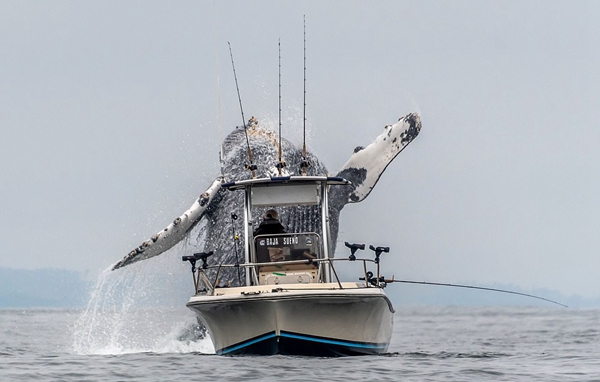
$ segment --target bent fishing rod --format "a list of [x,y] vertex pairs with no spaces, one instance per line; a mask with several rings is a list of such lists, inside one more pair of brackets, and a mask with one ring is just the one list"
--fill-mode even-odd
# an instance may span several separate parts
[[553,300],[542,297],[524,293],[501,289],[485,287],[481,287],[469,285],[456,284],[431,282],[421,281],[401,280],[397,280],[393,278],[389,280],[387,279],[382,280],[386,283],[396,283],[415,284],[437,286],[455,287],[462,288],[490,291],[524,296],[549,302],[563,307],[568,308],[568,306]]
[[[406,280],[397,280],[393,275],[391,279],[387,279],[381,275],[374,277],[373,273],[365,271],[365,278],[359,278],[375,286],[379,286],[391,283],[399,283],[438,286],[462,288],[489,291],[518,295],[545,301],[567,308],[568,306],[553,300],[530,294],[502,289],[459,284],[433,282]],[[377,273],[379,274],[380,255],[383,253],[389,253],[390,249],[389,247],[375,247],[371,245],[368,247],[375,252],[375,262],[378,266]],[[345,241],[345,246],[352,250],[348,260],[353,261],[357,260],[355,253],[359,250],[365,250],[365,244],[351,244]]]
[[233,71],[236,87],[240,108],[242,119],[246,140],[248,157],[250,164],[245,167],[252,172],[252,177],[256,180],[256,174],[257,166],[253,162],[253,157],[249,142],[248,134],[247,130],[247,126],[243,111],[242,103],[239,89],[233,56],[230,42],[228,42],[229,49],[232,65]]

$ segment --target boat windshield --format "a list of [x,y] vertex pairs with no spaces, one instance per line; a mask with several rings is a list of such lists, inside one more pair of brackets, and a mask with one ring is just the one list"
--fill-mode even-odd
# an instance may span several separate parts
[[320,258],[320,238],[318,234],[314,233],[288,233],[282,234],[259,235],[255,237],[256,261],[260,263],[309,259]]

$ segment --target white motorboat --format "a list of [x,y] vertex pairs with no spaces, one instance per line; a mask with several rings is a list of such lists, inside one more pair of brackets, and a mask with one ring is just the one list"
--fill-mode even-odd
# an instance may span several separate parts
[[[245,180],[222,184],[221,188],[244,193],[244,263],[211,264],[211,253],[198,253],[182,258],[192,264],[195,292],[187,304],[207,328],[217,354],[279,354],[325,356],[373,354],[386,353],[391,339],[394,309],[391,302],[384,292],[386,281],[380,273],[379,261],[381,253],[390,251],[387,247],[370,247],[375,253],[374,258],[356,258],[357,249],[364,249],[364,244],[345,244],[352,251],[349,257],[334,259],[330,239],[328,193],[331,187],[347,187],[350,183],[343,178],[320,176],[288,176]],[[269,208],[276,208],[281,206],[294,207],[312,206],[319,211],[320,231],[253,235],[253,213]],[[237,268],[241,275],[239,285],[219,285],[219,275],[226,268]],[[336,267],[341,261],[355,265],[355,281],[341,281]],[[197,268],[197,260],[203,263]]]

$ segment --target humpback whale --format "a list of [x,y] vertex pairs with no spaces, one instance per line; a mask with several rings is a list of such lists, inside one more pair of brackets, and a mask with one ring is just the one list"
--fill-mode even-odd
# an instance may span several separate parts
[[[242,223],[233,228],[235,215],[243,215],[243,195],[220,188],[224,181],[232,182],[249,178],[250,174],[246,167],[248,161],[247,141],[251,148],[258,177],[273,177],[279,175],[278,163],[279,143],[282,147],[283,159],[287,165],[283,169],[283,176],[300,174],[303,160],[302,149],[285,139],[279,139],[276,133],[260,126],[257,119],[252,116],[246,127],[237,127],[223,141],[223,153],[222,173],[194,202],[191,207],[164,229],[145,241],[113,266],[113,270],[159,255],[187,237],[200,222],[205,221],[204,251],[215,253],[211,260],[220,263],[236,263],[236,243],[231,231],[243,232]],[[337,175],[352,182],[349,186],[332,188],[329,205],[332,249],[334,253],[338,233],[340,212],[346,204],[360,202],[368,196],[384,171],[393,160],[420,132],[421,120],[418,114],[410,113],[393,124],[386,125],[383,132],[369,145],[356,147],[352,155]],[[279,213],[281,222],[289,232],[319,232],[321,223],[316,206],[301,206],[294,208],[280,208]],[[327,169],[313,153],[307,152],[306,157],[310,165],[307,169],[307,175],[328,175]],[[222,281],[233,281],[235,269],[221,276]]]

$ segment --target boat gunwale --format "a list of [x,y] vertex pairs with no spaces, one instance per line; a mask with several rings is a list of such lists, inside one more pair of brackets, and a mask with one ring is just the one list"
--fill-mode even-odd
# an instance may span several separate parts
[[[293,288],[299,285],[293,284],[285,284],[267,291],[261,286],[238,288],[226,288],[229,289],[244,289],[252,294],[233,293],[229,293],[214,295],[196,295],[191,297],[186,305],[189,309],[194,306],[217,304],[264,302],[275,302],[294,299],[299,300],[316,299],[320,298],[325,299],[366,299],[381,298],[386,302],[391,312],[395,314],[395,310],[391,301],[381,288],[371,287],[352,287],[340,289],[336,284],[329,284],[337,286],[334,288]],[[287,285],[292,288],[283,288]]]

